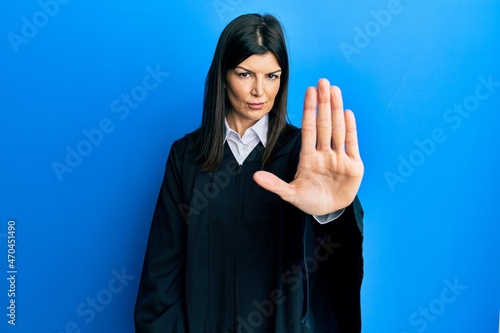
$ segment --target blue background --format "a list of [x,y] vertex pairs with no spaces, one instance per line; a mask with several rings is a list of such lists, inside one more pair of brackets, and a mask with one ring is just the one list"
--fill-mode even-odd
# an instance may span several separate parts
[[[366,171],[359,194],[365,209],[365,277],[362,290],[363,332],[497,332],[499,323],[500,273],[498,237],[500,208],[498,189],[500,97],[500,0],[386,1],[260,1],[228,0],[212,1],[108,1],[99,3],[67,0],[4,2],[0,16],[0,251],[0,332],[133,332],[133,309],[148,231],[170,144],[200,124],[204,80],[222,27],[240,14],[253,12],[277,14],[285,26],[291,60],[289,120],[300,126],[304,90],[323,76],[342,88],[345,106],[356,111],[360,143]],[[7,223],[16,220],[16,326],[8,325]],[[126,105],[126,94],[136,98]],[[80,150],[80,159],[69,153]],[[93,133],[93,143],[84,134]],[[92,298],[100,302],[92,308]],[[149,72],[159,73],[154,80]]]

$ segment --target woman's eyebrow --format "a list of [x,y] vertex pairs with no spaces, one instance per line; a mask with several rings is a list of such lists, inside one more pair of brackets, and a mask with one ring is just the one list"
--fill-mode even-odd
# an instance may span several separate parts
[[[237,68],[245,70],[247,72],[252,73],[250,74],[255,74],[255,72],[251,70],[245,68],[241,66],[237,66],[234,68]],[[279,69],[272,72],[266,74],[275,74],[282,71],[283,70]]]

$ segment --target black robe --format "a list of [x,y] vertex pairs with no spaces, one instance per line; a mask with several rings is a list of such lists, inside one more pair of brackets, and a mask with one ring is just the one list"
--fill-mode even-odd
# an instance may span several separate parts
[[[151,227],[135,311],[136,333],[200,333],[204,332],[223,333],[234,332],[243,333],[276,332],[285,333],[334,332],[353,333],[361,331],[360,292],[363,273],[362,242],[362,225],[363,211],[357,197],[338,219],[323,225],[272,193],[265,190],[253,181],[252,175],[260,169],[264,147],[260,143],[240,167],[226,142],[222,163],[215,172],[202,172],[195,160],[193,145],[198,134],[194,132],[177,141],[172,145]],[[264,168],[288,182],[294,179],[300,151],[300,130],[288,125],[277,145],[269,167]]]

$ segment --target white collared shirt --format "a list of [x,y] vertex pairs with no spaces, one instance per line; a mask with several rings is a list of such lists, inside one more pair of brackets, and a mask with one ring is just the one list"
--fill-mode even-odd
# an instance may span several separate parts
[[[245,160],[256,146],[261,142],[266,148],[269,117],[268,113],[252,126],[246,130],[241,138],[237,132],[230,128],[226,118],[225,125],[226,132],[224,141],[227,142],[235,158],[241,166]],[[313,215],[316,220],[321,224],[325,224],[338,218],[344,211],[344,208],[335,212],[320,216]]]
[[235,158],[240,165],[242,165],[244,161],[256,146],[261,142],[265,148],[267,141],[268,123],[269,115],[267,114],[245,131],[245,132],[241,138],[237,132],[230,128],[226,118],[225,123],[226,133],[225,138]]

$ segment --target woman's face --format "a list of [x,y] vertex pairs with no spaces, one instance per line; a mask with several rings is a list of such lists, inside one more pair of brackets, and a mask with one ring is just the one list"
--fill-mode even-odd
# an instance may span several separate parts
[[246,130],[254,124],[271,110],[274,104],[275,98],[279,90],[280,84],[281,69],[274,54],[270,52],[260,55],[255,54],[249,57],[242,62],[235,68],[228,71],[227,78],[226,92],[230,103],[230,109],[227,119],[229,126],[236,131],[242,136]]

